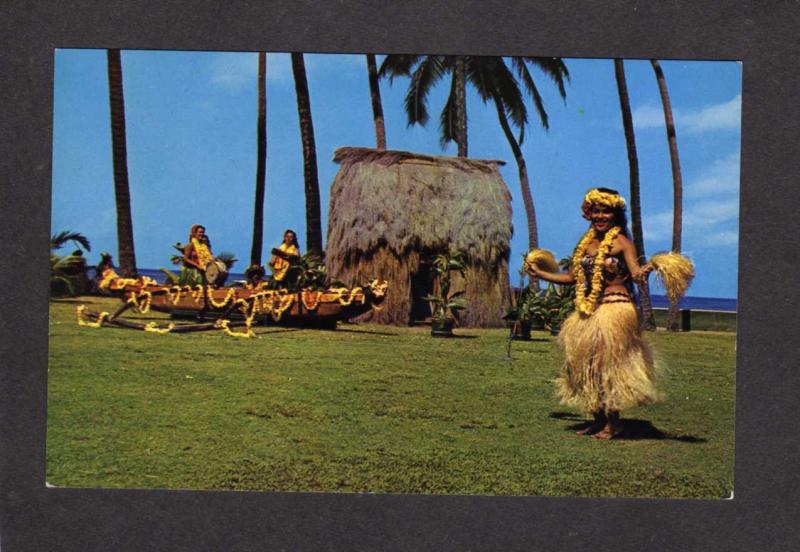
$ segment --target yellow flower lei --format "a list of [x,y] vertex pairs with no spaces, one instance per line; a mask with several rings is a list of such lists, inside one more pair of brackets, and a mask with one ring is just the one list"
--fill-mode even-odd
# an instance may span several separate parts
[[203,297],[204,293],[204,288],[201,284],[197,284],[194,289],[192,293],[192,298],[193,298],[195,302],[199,303]]
[[134,291],[130,291],[130,296],[127,302],[132,304],[135,309],[142,313],[147,313],[150,309],[152,301],[152,293],[148,291],[143,291],[141,294],[144,300],[140,303],[136,293]]
[[[344,295],[348,292],[348,288],[333,288],[329,290],[329,292],[337,294],[336,300],[343,306],[349,306],[353,301],[358,293],[362,291],[362,288],[356,287],[349,291],[349,295],[347,299],[344,298]],[[366,298],[362,295],[361,301],[362,305],[365,302]]]
[[79,305],[76,310],[77,317],[77,321],[80,326],[95,328],[99,328],[103,325],[104,320],[110,316],[110,312],[101,312],[96,322],[88,322],[84,319],[83,312],[88,308],[84,305]]
[[197,256],[198,262],[203,268],[210,262],[214,260],[214,259],[208,247],[205,243],[201,243],[197,238],[192,238],[192,243]]
[[176,326],[172,323],[169,323],[167,327],[163,328],[159,328],[156,322],[149,322],[144,326],[144,331],[149,332],[160,334],[165,334],[170,332]]
[[366,285],[372,292],[375,297],[383,297],[388,289],[388,281],[382,281],[377,279],[373,279]]
[[209,285],[208,290],[208,300],[210,304],[216,308],[223,308],[229,303],[231,299],[235,299],[235,288],[230,288],[226,296],[221,302],[217,302],[213,297],[211,291],[212,289]]
[[310,311],[314,311],[319,306],[323,292],[304,290],[301,295],[302,302],[306,309]]
[[590,228],[577,245],[572,260],[572,268],[576,283],[576,291],[575,304],[578,311],[583,314],[589,316],[593,314],[596,309],[600,294],[602,290],[602,279],[605,258],[610,251],[614,240],[621,231],[621,227],[614,227],[607,231],[599,247],[595,259],[589,296],[585,296],[586,277],[585,272],[581,266],[581,262],[589,245],[596,236],[595,228]]
[[250,338],[255,337],[255,333],[251,330],[249,326],[245,326],[246,330],[243,332],[233,332],[229,327],[229,320],[219,319],[215,324],[215,326],[224,330],[225,334],[234,337],[246,338]]

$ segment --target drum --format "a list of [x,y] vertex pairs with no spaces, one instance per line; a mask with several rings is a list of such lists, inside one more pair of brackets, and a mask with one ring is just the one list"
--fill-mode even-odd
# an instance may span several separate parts
[[219,286],[223,286],[228,276],[228,272],[227,267],[224,262],[214,259],[207,264],[205,268],[205,274],[206,280],[209,285]]

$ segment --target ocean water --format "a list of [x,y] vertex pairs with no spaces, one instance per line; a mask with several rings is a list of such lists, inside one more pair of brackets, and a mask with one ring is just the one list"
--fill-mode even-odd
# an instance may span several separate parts
[[[708,310],[735,312],[737,309],[737,299],[733,298],[720,298],[708,297],[686,296],[680,301],[680,307],[685,309]],[[140,275],[145,275],[161,283],[165,282],[165,275],[160,270],[148,269],[139,269]],[[667,308],[669,304],[667,297],[662,295],[651,294],[651,300],[653,307],[660,308]],[[229,283],[239,280],[245,280],[244,274],[235,272],[230,272],[228,279]],[[179,270],[171,270],[177,274]]]

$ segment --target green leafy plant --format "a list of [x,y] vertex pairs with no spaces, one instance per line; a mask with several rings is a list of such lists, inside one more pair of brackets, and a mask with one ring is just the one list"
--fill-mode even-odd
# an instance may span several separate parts
[[[84,249],[88,252],[91,248],[89,240],[81,233],[69,231],[63,231],[51,236],[50,245],[51,249],[50,260],[51,265],[50,276],[50,287],[52,295],[77,295],[87,291],[89,282],[86,274],[87,264],[80,248]],[[62,248],[69,241],[77,245],[79,249],[69,255],[58,255],[52,251]]]
[[290,264],[283,279],[279,281],[271,280],[268,287],[272,289],[284,288],[294,292],[304,289],[309,289],[319,291],[323,290],[327,288],[327,276],[325,264],[321,257],[312,253],[307,254],[297,258],[292,258],[289,260]]
[[451,324],[458,321],[459,311],[466,309],[466,304],[463,298],[464,290],[451,293],[452,273],[457,272],[464,276],[465,263],[463,253],[451,248],[448,253],[437,255],[431,262],[431,266],[437,277],[438,293],[427,295],[424,299],[432,303],[432,320],[435,324],[444,325]]
[[575,289],[575,285],[557,285],[549,283],[547,289],[542,293],[544,308],[546,312],[545,321],[545,325],[550,329],[551,333],[558,333],[562,323],[566,318],[574,309]]
[[513,304],[507,311],[505,318],[508,321],[521,323],[533,329],[544,329],[548,318],[548,310],[543,296],[539,291],[525,286],[517,295]]

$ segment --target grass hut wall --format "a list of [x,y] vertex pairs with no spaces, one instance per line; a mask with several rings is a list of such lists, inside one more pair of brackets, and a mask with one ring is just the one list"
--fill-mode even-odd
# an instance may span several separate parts
[[331,188],[326,251],[327,270],[331,277],[349,283],[376,277],[387,280],[390,286],[382,309],[369,315],[372,322],[404,325],[430,317],[430,305],[421,298],[435,290],[433,274],[426,260],[453,247],[465,253],[466,267],[464,278],[454,273],[451,291],[465,290],[466,310],[461,313],[460,324],[466,327],[495,327],[503,325],[502,317],[510,300],[508,265],[512,232],[511,196],[498,170],[501,161],[485,161],[448,157],[435,157],[399,151],[379,151],[367,148],[339,148],[333,160],[341,165]]

